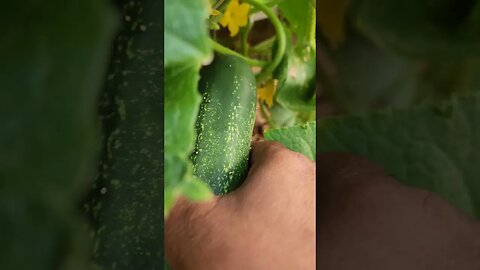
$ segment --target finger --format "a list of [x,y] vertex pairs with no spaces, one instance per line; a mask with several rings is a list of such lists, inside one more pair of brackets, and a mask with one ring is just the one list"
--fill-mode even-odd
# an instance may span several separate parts
[[250,160],[251,170],[254,170],[259,167],[265,167],[272,170],[271,174],[279,171],[300,169],[305,166],[314,167],[314,162],[310,160],[302,154],[292,151],[280,143],[272,141],[261,141],[259,142],[253,142],[250,156]]
[[276,150],[280,150],[281,151],[284,147],[283,145],[277,142],[271,141],[255,141],[251,143],[250,160],[250,165],[252,165],[256,163],[259,163],[265,160],[268,160],[268,153]]
[[278,142],[266,141],[252,143],[251,158],[250,156],[251,166],[245,181],[237,191],[241,193],[243,189],[246,193],[254,192],[274,192],[274,190],[280,190],[289,188],[292,189],[302,188],[306,185],[312,185],[311,189],[314,190],[315,168],[315,163],[304,156],[288,149]]

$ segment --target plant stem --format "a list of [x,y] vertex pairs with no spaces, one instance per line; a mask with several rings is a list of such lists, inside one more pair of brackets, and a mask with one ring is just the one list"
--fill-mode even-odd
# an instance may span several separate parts
[[281,22],[272,9],[259,2],[256,0],[243,0],[243,2],[248,3],[255,7],[264,13],[268,17],[275,29],[277,36],[278,48],[276,52],[275,56],[272,57],[272,61],[266,67],[262,68],[262,70],[257,76],[257,84],[260,84],[270,76],[281,61],[284,55],[286,47],[286,36],[285,31]]
[[247,25],[241,33],[241,37],[242,53],[243,55],[248,56],[248,49],[249,51],[248,44],[248,36],[250,31],[253,26],[253,23],[249,20]]
[[316,13],[313,7],[310,7],[309,18],[308,32],[309,36],[309,41],[310,45],[315,52],[316,50]]
[[224,5],[225,0],[218,0],[212,7],[213,9],[218,10],[222,5],[223,3]]
[[262,52],[269,49],[273,46],[273,44],[276,39],[275,37],[271,37],[271,38],[265,40],[250,48],[251,51],[256,52]]
[[262,67],[266,65],[268,63],[267,62],[259,60],[249,58],[227,47],[226,47],[211,39],[210,38],[210,42],[214,50],[220,53],[225,54],[236,56],[242,59],[248,63],[249,65]]
[[271,128],[273,128],[273,127],[270,117],[266,111],[265,107],[263,106],[265,106],[262,101],[259,101],[259,106],[262,116],[266,121],[268,126]]

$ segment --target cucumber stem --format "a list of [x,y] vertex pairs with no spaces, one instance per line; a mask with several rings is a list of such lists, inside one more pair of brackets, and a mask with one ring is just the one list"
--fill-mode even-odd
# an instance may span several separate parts
[[213,5],[213,9],[219,10],[220,8],[226,4],[225,0],[219,0]]
[[242,30],[241,31],[241,42],[242,54],[246,56],[248,56],[248,52],[249,48],[248,43],[248,37],[249,33],[253,26],[253,25],[250,20],[249,20],[246,27]]
[[242,59],[252,66],[257,66],[261,67],[266,66],[267,62],[250,58],[243,55],[229,48],[224,46],[210,38],[210,42],[214,50],[220,53],[225,54],[236,56]]
[[272,126],[271,118],[267,113],[267,112],[264,106],[265,106],[261,100],[259,103],[259,107],[263,118],[265,119],[267,123],[270,128],[274,128],[273,124]]
[[268,17],[275,29],[277,36],[278,47],[275,56],[272,57],[272,61],[266,66],[262,70],[257,76],[257,84],[260,84],[270,76],[281,61],[285,53],[286,47],[286,35],[285,31],[281,22],[277,16],[272,9],[261,3],[256,0],[243,0],[243,2],[248,3],[255,7],[264,13]]
[[[315,7],[310,7],[309,18],[308,30],[307,32],[309,36],[309,44],[313,50],[314,51],[316,51],[316,12],[314,8]],[[312,4],[313,6],[315,5],[313,4]]]

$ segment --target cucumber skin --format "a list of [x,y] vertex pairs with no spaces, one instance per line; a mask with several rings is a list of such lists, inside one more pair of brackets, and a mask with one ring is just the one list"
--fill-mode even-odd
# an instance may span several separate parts
[[248,171],[248,159],[255,118],[256,100],[256,89],[255,78],[248,64],[238,57],[223,55],[215,55],[213,62],[209,65],[201,69],[200,74],[199,90],[202,95],[202,99],[196,123],[197,136],[195,149],[192,155],[192,159],[194,166],[194,175],[209,184],[215,195],[222,195],[234,190],[243,182]]
[[99,101],[99,114],[102,126],[102,147],[97,176],[83,204],[84,210],[92,225],[93,248],[92,253],[93,261],[100,270],[163,270],[163,129],[163,69],[162,65],[163,53],[163,5],[160,1],[150,0],[137,1],[115,0],[115,4],[121,13],[122,18],[129,17],[123,23],[114,41],[105,87]]

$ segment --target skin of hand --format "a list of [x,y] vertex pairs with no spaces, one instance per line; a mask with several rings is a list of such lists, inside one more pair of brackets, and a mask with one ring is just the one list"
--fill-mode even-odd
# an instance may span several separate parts
[[200,203],[191,203],[184,199],[178,200],[165,222],[165,256],[173,270],[227,270],[266,270],[270,269],[283,270],[315,270],[315,237],[316,233],[315,214],[315,163],[304,156],[289,150],[278,143],[270,142],[253,143],[250,160],[251,166],[245,182],[236,190],[224,196],[215,197],[212,201]]
[[317,240],[317,264],[319,269],[330,270],[370,269],[409,270],[476,270],[480,269],[480,224],[452,206],[439,196],[427,191],[404,186],[383,172],[379,167],[364,159],[348,154],[333,153],[317,155],[317,180],[318,187],[317,202],[318,208],[317,213],[319,222]]
[[[354,155],[338,153],[317,154],[317,212],[318,226],[316,246],[316,267],[326,270],[385,270],[428,270],[469,270],[480,269],[480,224],[438,196],[430,192],[402,185],[373,163]],[[314,164],[302,156],[287,150],[278,144],[263,142],[253,146],[251,170],[245,183],[236,191],[206,203],[190,203],[183,199],[178,201],[167,220],[165,227],[165,256],[175,270],[190,269],[315,269],[315,195]]]

